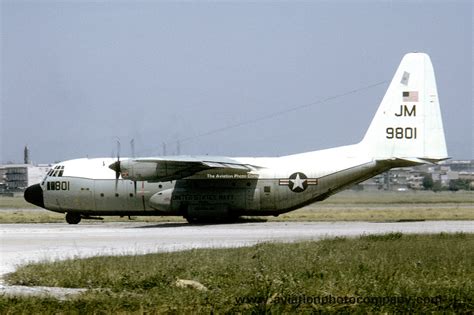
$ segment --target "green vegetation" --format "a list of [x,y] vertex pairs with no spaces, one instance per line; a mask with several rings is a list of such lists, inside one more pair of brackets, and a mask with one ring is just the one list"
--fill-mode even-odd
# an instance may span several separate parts
[[434,182],[431,175],[432,174],[426,173],[423,177],[422,185],[425,190],[432,190],[434,185]]
[[471,181],[466,179],[458,179],[454,180],[449,181],[449,185],[448,189],[451,191],[468,190],[470,189]]
[[44,210],[45,209],[14,209],[12,210],[0,210],[0,223],[45,223],[64,222],[64,214],[60,214]]
[[423,204],[454,203],[467,203],[472,204],[474,201],[474,191],[444,192],[437,193],[430,191],[407,191],[401,192],[383,191],[363,191],[361,192],[348,190],[334,195],[319,204],[390,204],[396,203],[403,204]]
[[33,205],[25,201],[26,200],[22,197],[13,197],[1,196],[0,199],[0,209],[40,209],[40,208]]
[[437,193],[429,191],[389,192],[384,191],[376,192],[364,192],[346,191],[335,195],[322,202],[316,203],[295,211],[287,213],[276,218],[270,217],[269,221],[299,221],[303,220],[310,221],[369,221],[376,222],[422,220],[474,220],[474,192],[443,192]]
[[[303,242],[288,244],[266,243],[247,248],[227,249],[203,249],[172,253],[151,254],[142,256],[98,257],[24,266],[5,278],[11,284],[91,288],[88,292],[67,301],[58,301],[51,298],[27,297],[0,297],[0,309],[2,313],[29,313],[33,310],[38,313],[174,313],[243,313],[340,312],[381,313],[467,312],[474,309],[474,270],[471,265],[474,260],[474,234],[403,235],[398,232],[379,236],[364,236],[357,239],[340,238],[315,242]],[[174,284],[177,279],[195,280],[207,287],[207,292],[191,288],[179,288]]]
[[[322,202],[316,203],[295,211],[276,217],[261,217],[256,220],[281,221],[297,220],[316,221],[373,221],[377,222],[415,220],[474,220],[474,192],[459,191],[455,192],[441,192],[437,193],[429,191],[405,192],[361,192],[347,191],[335,195]],[[1,197],[0,202],[0,223],[64,223],[64,215],[44,210],[29,204],[21,198]],[[137,222],[187,222],[181,217],[156,217],[134,217]],[[104,217],[105,222],[128,221],[128,217],[121,218],[115,215],[114,217]],[[95,221],[83,221],[82,224]]]

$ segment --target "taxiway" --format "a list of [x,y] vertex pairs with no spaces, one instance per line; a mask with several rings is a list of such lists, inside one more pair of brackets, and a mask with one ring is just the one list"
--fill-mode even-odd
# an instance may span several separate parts
[[98,255],[117,255],[184,250],[194,248],[213,248],[248,246],[261,242],[291,242],[301,240],[315,240],[334,237],[351,237],[367,234],[380,234],[393,232],[412,233],[453,233],[457,232],[474,233],[474,225],[472,221],[423,221],[421,222],[373,223],[365,222],[259,222],[211,225],[193,225],[178,223],[146,223],[138,222],[116,223],[99,223],[71,225],[61,223],[53,224],[0,224],[0,275],[14,271],[16,267],[30,262],[47,261],[77,257],[86,257]]

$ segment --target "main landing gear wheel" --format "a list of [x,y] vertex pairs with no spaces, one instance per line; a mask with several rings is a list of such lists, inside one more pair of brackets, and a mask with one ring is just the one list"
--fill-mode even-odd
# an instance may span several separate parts
[[72,224],[78,224],[81,220],[81,215],[77,213],[67,213],[65,217],[67,223]]

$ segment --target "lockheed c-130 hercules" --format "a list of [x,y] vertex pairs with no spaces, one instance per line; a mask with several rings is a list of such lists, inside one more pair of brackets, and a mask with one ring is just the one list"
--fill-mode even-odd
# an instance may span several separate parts
[[337,192],[392,168],[439,162],[448,158],[433,67],[429,55],[422,53],[409,53],[404,56],[372,121],[362,140],[357,144],[279,157],[251,157],[239,158],[200,156],[154,157],[113,159],[109,158],[77,159],[58,163],[52,168],[41,183],[28,187],[24,194],[25,199],[30,203],[55,212],[66,213],[66,222],[77,225],[81,219],[96,216],[141,216],[163,215],[182,216],[190,222],[206,221],[210,219],[235,219],[239,216],[254,216],[278,215],[327,198]]

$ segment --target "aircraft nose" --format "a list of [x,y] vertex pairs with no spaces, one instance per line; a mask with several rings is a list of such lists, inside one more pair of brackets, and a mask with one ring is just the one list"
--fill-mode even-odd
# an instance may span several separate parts
[[35,184],[35,185],[30,186],[25,190],[24,195],[24,199],[28,202],[30,203],[38,206],[44,208],[44,204],[43,193],[41,186],[39,184]]

